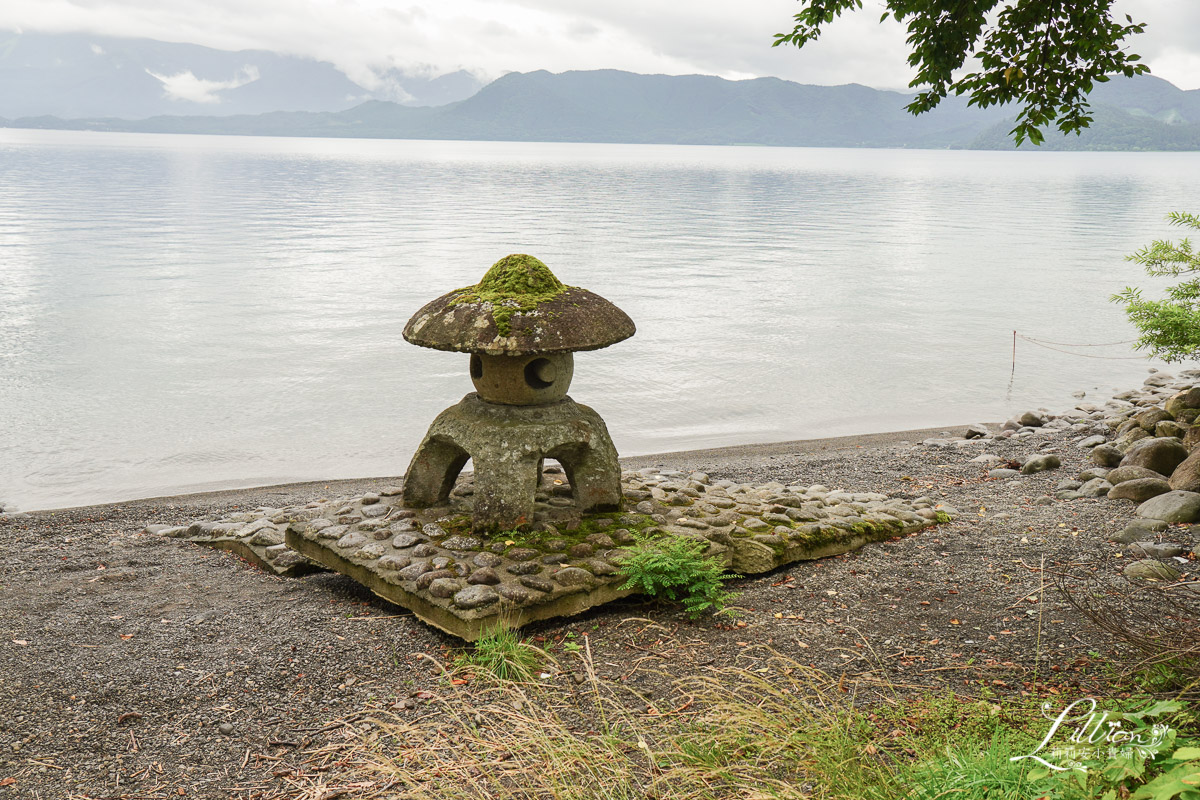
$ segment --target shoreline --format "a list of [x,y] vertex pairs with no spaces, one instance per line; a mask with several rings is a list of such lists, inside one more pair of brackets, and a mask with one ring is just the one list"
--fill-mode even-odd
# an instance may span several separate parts
[[[0,620],[12,643],[0,650],[0,702],[9,712],[0,729],[0,773],[52,796],[109,795],[116,780],[136,796],[217,798],[263,796],[298,797],[293,789],[362,778],[352,763],[339,763],[320,773],[309,771],[317,754],[340,753],[364,716],[387,713],[406,723],[459,724],[459,708],[486,714],[495,697],[487,683],[448,679],[464,644],[338,572],[284,578],[220,549],[162,535],[172,527],[373,488],[395,479],[365,478],[212,491],[0,518],[0,579],[8,596]],[[1045,577],[1060,573],[1080,592],[1117,579],[1128,564],[1167,566],[1191,581],[1200,549],[1182,562],[1170,555],[1200,545],[1191,527],[1139,522],[1136,504],[1088,491],[1076,477],[1098,468],[1085,439],[1115,440],[1107,415],[1127,417],[1174,391],[1149,385],[1108,406],[1030,422],[1009,419],[999,432],[958,439],[959,426],[673,452],[626,458],[622,467],[648,471],[662,488],[675,474],[668,465],[693,466],[717,485],[829,487],[947,509],[939,524],[827,558],[799,561],[731,583],[739,618],[690,617],[676,606],[631,597],[523,627],[525,641],[564,656],[539,676],[540,686],[573,698],[580,689],[572,647],[585,642],[596,679],[639,698],[637,710],[669,699],[664,688],[708,668],[769,667],[760,647],[852,684],[866,698],[894,699],[895,689],[993,702],[1048,690],[1072,696],[1107,695],[1110,675],[1095,664],[1134,669],[1141,657],[1087,620]],[[1019,463],[1047,467],[1023,472],[1001,467]]]
[[[961,436],[966,423],[926,428],[763,443],[755,443],[674,451],[619,458],[622,469],[631,469],[687,465],[696,468],[735,470],[766,466],[764,460],[785,456],[851,449],[883,447],[907,442],[915,444],[924,439],[945,434]],[[314,498],[319,496],[362,493],[395,483],[403,478],[401,474],[390,476],[358,477],[265,484],[159,495],[74,506],[59,506],[17,511],[33,515],[51,514],[89,509],[132,508],[149,505],[193,506],[208,507],[260,498],[265,493]]]

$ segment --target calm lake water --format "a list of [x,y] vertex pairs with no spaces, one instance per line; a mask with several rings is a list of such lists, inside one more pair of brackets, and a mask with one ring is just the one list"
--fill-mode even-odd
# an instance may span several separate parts
[[[622,455],[997,420],[1026,407],[1068,408],[1077,389],[1099,398],[1142,383],[1148,361],[1081,358],[1020,343],[1012,386],[1012,331],[1056,342],[1103,343],[1132,339],[1134,333],[1108,296],[1128,283],[1148,283],[1123,256],[1154,239],[1179,235],[1162,220],[1168,210],[1200,210],[1200,154],[1020,153],[249,138],[0,130],[0,497],[29,510],[290,480],[400,474],[433,416],[471,389],[465,356],[421,349],[404,343],[400,331],[414,310],[441,293],[476,282],[493,262],[512,251],[534,253],[568,283],[596,291],[625,309],[640,328],[634,338],[602,351],[578,354],[571,395],[603,414]],[[1082,350],[1093,355],[1131,356],[1127,346]]]

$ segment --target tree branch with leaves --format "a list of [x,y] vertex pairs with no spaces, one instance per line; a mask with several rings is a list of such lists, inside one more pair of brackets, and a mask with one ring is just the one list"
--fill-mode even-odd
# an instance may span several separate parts
[[[1138,350],[1148,350],[1153,356],[1173,362],[1200,358],[1200,256],[1188,238],[1177,243],[1159,240],[1127,257],[1131,261],[1143,265],[1149,275],[1158,277],[1191,275],[1189,279],[1168,288],[1164,300],[1148,300],[1143,298],[1139,288],[1128,287],[1111,298],[1113,302],[1123,304],[1130,320],[1142,333],[1135,346]],[[1171,224],[1200,231],[1200,216],[1172,211],[1167,218]]]
[[[1054,121],[1061,132],[1078,134],[1092,122],[1086,97],[1096,83],[1108,81],[1111,75],[1132,76],[1150,71],[1137,54],[1127,52],[1122,45],[1129,36],[1143,33],[1145,26],[1126,15],[1124,24],[1113,19],[1112,0],[887,0],[881,23],[890,17],[908,27],[909,63],[917,72],[909,86],[919,91],[906,110],[915,115],[934,109],[948,94],[969,95],[968,104],[983,107],[1014,102],[1021,105],[1012,134],[1017,143],[1045,141],[1042,129]],[[800,48],[819,38],[825,27],[845,12],[862,9],[863,0],[802,0],[792,32],[776,34],[773,46],[790,43]]]

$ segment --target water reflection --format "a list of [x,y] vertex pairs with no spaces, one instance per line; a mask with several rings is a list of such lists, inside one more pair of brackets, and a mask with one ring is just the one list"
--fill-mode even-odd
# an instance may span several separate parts
[[410,313],[435,295],[476,281],[491,262],[510,252],[533,252],[565,280],[610,298],[636,319],[639,336],[607,351],[579,354],[572,396],[600,411],[625,454],[998,419],[1020,406],[1069,406],[1071,392],[1140,384],[1145,363],[1094,361],[1024,348],[1010,402],[1006,402],[1012,329],[1068,342],[1133,338],[1110,293],[1143,278],[1121,257],[1156,237],[1170,237],[1165,211],[1199,207],[1195,154],[990,153],[505,143],[317,140],[0,131],[0,412],[0,496],[32,508],[169,493],[190,487],[399,473],[433,415],[471,389],[464,357],[406,346],[399,335]]

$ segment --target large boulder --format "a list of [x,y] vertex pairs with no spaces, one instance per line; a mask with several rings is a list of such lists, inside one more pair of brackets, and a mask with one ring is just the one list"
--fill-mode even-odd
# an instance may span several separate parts
[[1095,464],[1102,467],[1115,467],[1119,466],[1122,460],[1123,456],[1122,452],[1114,445],[1110,444],[1104,444],[1096,447],[1091,451],[1090,460]]
[[1172,415],[1162,408],[1152,407],[1136,414],[1133,418],[1136,422],[1138,426],[1149,433],[1153,433],[1157,424],[1163,421],[1172,419]]
[[1022,466],[1020,472],[1027,475],[1045,471],[1061,466],[1061,460],[1057,455],[1049,454],[1041,454],[1029,457]]
[[1174,581],[1182,574],[1161,562],[1151,559],[1143,559],[1127,564],[1123,571],[1125,576],[1129,578],[1162,581]]
[[1169,481],[1170,489],[1195,492],[1200,492],[1200,448],[1183,460],[1171,474]]
[[1183,408],[1175,416],[1175,420],[1180,424],[1186,426],[1194,423],[1200,415],[1200,408]]
[[1110,489],[1107,495],[1110,499],[1126,499],[1140,504],[1154,497],[1169,492],[1172,488],[1167,481],[1160,476],[1139,478],[1122,482]]
[[1118,424],[1115,430],[1115,435],[1120,436],[1141,428],[1141,427],[1135,416],[1134,418],[1129,418]]
[[1121,466],[1140,466],[1154,471],[1164,476],[1169,476],[1188,456],[1188,451],[1181,441],[1172,437],[1159,437],[1146,439],[1136,442],[1129,448],[1121,462]]
[[1108,541],[1127,544],[1135,542],[1150,541],[1156,539],[1156,533],[1164,530],[1168,527],[1166,523],[1159,520],[1135,519],[1122,531],[1110,537]]
[[1200,424],[1192,424],[1185,432],[1182,442],[1185,447],[1190,451],[1200,445]]
[[1162,420],[1155,426],[1154,435],[1157,437],[1167,437],[1182,438],[1186,430],[1185,426],[1173,420]]
[[1164,404],[1164,409],[1172,418],[1176,418],[1179,413],[1187,409],[1186,398],[1187,391],[1183,391],[1177,393],[1169,398]]
[[1090,498],[1107,496],[1113,488],[1113,485],[1103,478],[1095,478],[1088,481],[1078,488],[1078,492],[1081,496]]
[[1134,544],[1128,549],[1135,555],[1157,559],[1165,559],[1182,556],[1188,551],[1189,547],[1175,542],[1156,542],[1148,541]]
[[1170,523],[1188,523],[1200,520],[1200,493],[1174,490],[1159,495],[1144,502],[1137,508],[1136,514],[1142,517],[1161,520]]
[[1109,471],[1105,477],[1112,484],[1117,485],[1129,481],[1144,478],[1151,478],[1162,479],[1163,475],[1152,470],[1144,467],[1132,466],[1122,467]]
[[1128,452],[1134,444],[1141,440],[1145,439],[1152,438],[1152,435],[1139,427],[1137,427],[1119,436],[1114,442],[1115,446],[1123,453]]
[[1014,418],[1022,427],[1042,427],[1046,422],[1046,418],[1038,412],[1034,411],[1026,411]]
[[1190,409],[1200,409],[1200,386],[1195,386],[1184,393],[1184,405]]

